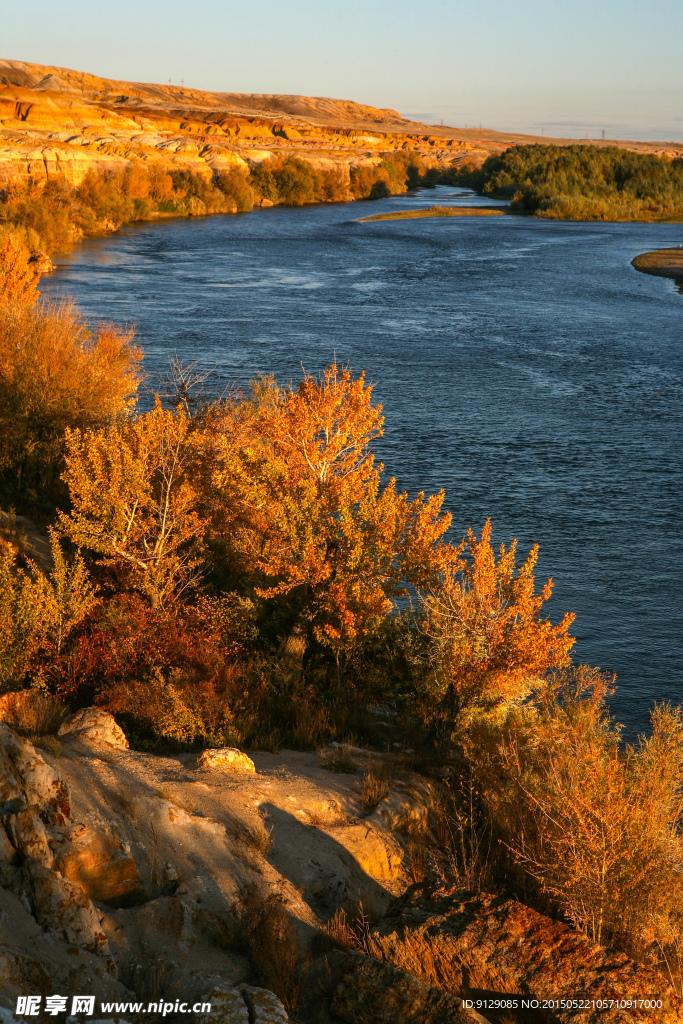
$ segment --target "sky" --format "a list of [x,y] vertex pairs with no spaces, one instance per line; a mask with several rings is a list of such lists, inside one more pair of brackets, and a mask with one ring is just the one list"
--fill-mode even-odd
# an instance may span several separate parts
[[32,0],[30,5],[0,0],[0,57],[78,69],[129,81],[166,82],[219,91],[298,94],[344,98],[398,110],[403,115],[432,123],[574,137],[607,138],[683,141],[683,0],[514,0],[422,0],[418,3],[353,0],[332,4],[319,0],[117,0]]

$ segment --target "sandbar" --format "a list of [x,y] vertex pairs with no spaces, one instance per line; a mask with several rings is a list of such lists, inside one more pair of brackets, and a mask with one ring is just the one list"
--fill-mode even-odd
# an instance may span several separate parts
[[430,217],[477,216],[504,215],[508,212],[506,208],[481,206],[477,207],[454,207],[434,206],[424,209],[408,210],[390,213],[380,214],[359,218],[359,222],[397,220]]

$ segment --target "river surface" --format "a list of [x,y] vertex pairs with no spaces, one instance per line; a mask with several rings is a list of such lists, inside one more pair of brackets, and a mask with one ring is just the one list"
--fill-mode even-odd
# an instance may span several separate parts
[[637,253],[683,243],[682,225],[569,223],[514,217],[475,217],[359,223],[359,217],[422,205],[473,203],[461,190],[441,189],[376,202],[260,210],[248,215],[172,220],[130,227],[107,239],[89,239],[58,261],[58,272],[41,283],[44,294],[72,294],[88,316],[136,323],[148,373],[164,368],[171,353],[212,366],[225,382],[272,371],[281,382],[325,368],[334,358],[366,372],[386,413],[386,432],[377,449],[387,469],[408,492],[445,490],[455,538],[492,516],[495,542],[517,537],[521,553],[539,541],[538,582],[552,576],[556,584],[549,614],[556,621],[565,609],[577,612],[575,658],[618,673],[613,712],[631,734],[648,726],[648,710],[656,699],[683,703],[683,345],[683,300],[672,281],[639,274],[629,264]]

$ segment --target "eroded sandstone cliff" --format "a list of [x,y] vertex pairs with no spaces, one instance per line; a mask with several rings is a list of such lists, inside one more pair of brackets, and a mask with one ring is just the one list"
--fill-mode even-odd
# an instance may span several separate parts
[[[77,186],[91,167],[100,171],[124,168],[132,159],[210,173],[234,166],[254,165],[275,154],[302,156],[325,168],[380,162],[384,155],[404,149],[415,150],[435,163],[477,161],[517,143],[540,141],[534,137],[510,133],[427,125],[405,119],[395,111],[343,100],[300,96],[207,92],[184,87],[115,81],[83,72],[13,60],[0,60],[0,182],[18,176],[38,181],[61,176]],[[617,145],[672,155],[683,150],[683,145],[624,142]]]

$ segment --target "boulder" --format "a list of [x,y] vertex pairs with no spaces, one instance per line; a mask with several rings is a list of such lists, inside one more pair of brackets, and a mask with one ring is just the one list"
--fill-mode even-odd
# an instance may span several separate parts
[[255,1024],[287,1024],[289,1019],[286,1010],[278,997],[272,991],[252,986],[244,985],[240,987],[240,992],[247,1006],[249,1013],[249,1019]]
[[333,1019],[347,1024],[355,1024],[359,1021],[375,1024],[471,1024],[473,1017],[461,1007],[462,999],[437,989],[393,966],[374,959],[359,952],[348,950],[332,950],[315,963],[308,982],[306,997],[312,1011],[321,997],[325,1000]]
[[420,826],[426,822],[429,811],[434,803],[434,790],[432,784],[425,780],[414,780],[411,784],[397,785],[379,804],[368,820],[376,820],[385,824],[390,830],[395,831],[412,828],[419,830]]
[[55,269],[52,261],[48,255],[42,250],[35,250],[30,253],[30,256],[28,262],[39,274],[50,273]]
[[123,732],[111,714],[97,707],[90,707],[76,711],[63,722],[58,731],[58,736],[74,741],[87,746],[121,749],[128,749],[128,742]]
[[200,1017],[200,1024],[250,1024],[249,1012],[241,993],[235,989],[214,989],[205,1001],[211,1003],[211,1014]]
[[287,1024],[289,1018],[282,1004],[276,995],[268,990],[242,984],[239,988],[215,988],[205,1001],[211,1003],[211,1013],[200,1018],[200,1024]]
[[225,747],[204,750],[197,759],[197,768],[206,768],[238,772],[255,772],[254,762],[245,754],[234,748]]
[[[391,905],[385,918],[370,932],[374,955],[431,985],[457,995],[469,996],[484,992],[542,1000],[592,1000],[602,1007],[582,1010],[555,1008],[553,1020],[575,1024],[633,1024],[648,1021],[669,1024],[683,1020],[683,1002],[661,975],[630,960],[626,955],[595,945],[586,936],[515,901],[496,896],[470,893],[451,886],[428,881],[413,885]],[[662,999],[662,1009],[620,1008],[619,1001],[636,995],[639,1000]]]

